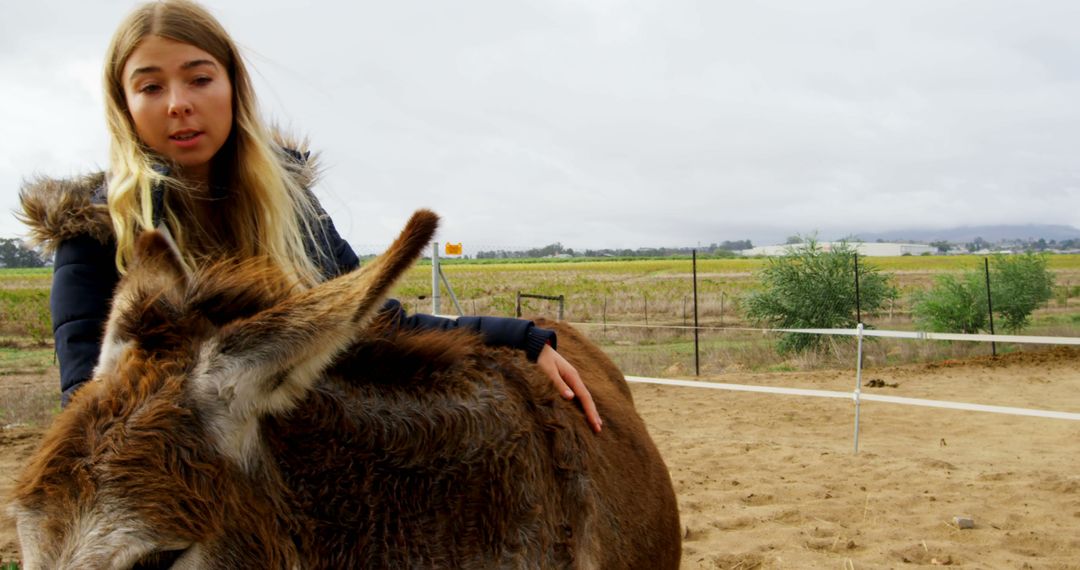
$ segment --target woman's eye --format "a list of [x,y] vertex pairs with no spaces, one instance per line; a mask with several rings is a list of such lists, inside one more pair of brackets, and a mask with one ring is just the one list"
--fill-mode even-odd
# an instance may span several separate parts
[[212,78],[204,76],[200,76],[193,80],[193,84],[200,86],[206,85],[212,82]]
[[141,86],[138,90],[139,93],[154,94],[160,92],[161,88],[159,85],[153,84],[148,84]]

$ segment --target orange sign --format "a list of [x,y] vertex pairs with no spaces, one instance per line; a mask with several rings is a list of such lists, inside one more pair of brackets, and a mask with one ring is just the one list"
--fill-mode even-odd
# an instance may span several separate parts
[[462,243],[453,244],[449,243],[445,243],[445,255],[462,255]]

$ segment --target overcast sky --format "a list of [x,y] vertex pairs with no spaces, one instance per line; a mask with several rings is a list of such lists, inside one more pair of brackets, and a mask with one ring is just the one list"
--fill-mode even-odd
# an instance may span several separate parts
[[[989,224],[1080,223],[1080,1],[910,0],[899,3],[838,0],[743,2],[673,0],[425,1],[302,2],[210,0],[206,3],[242,47],[254,73],[264,116],[310,139],[323,158],[327,174],[315,190],[342,233],[360,252],[382,249],[414,208],[430,207],[445,217],[439,241],[464,242],[466,254],[481,249],[531,247],[557,242],[573,247],[689,246],[749,238],[757,245],[816,230],[824,240],[860,232]],[[43,0],[5,3],[0,30],[0,237],[23,234],[12,214],[21,180],[34,175],[66,176],[106,166],[107,148],[100,81],[103,53],[114,29],[133,1]]]

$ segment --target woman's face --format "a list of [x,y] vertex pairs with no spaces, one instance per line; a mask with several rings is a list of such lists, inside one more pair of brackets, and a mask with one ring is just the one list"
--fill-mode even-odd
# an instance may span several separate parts
[[233,124],[232,87],[225,67],[210,54],[192,45],[156,36],[148,36],[134,50],[124,66],[122,79],[128,108],[138,136],[144,144],[179,165],[181,178],[204,183],[208,180],[211,160],[227,140]]

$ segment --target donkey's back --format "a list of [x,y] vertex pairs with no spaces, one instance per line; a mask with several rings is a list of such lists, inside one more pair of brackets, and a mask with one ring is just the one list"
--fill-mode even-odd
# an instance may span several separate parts
[[325,381],[292,414],[268,420],[263,429],[289,490],[302,555],[315,567],[521,567],[678,568],[681,548],[677,506],[667,469],[635,409],[623,376],[602,352],[569,326],[547,323],[559,333],[559,352],[579,370],[605,422],[602,433],[592,434],[578,405],[552,396],[550,380],[516,351],[486,347],[470,334],[438,332],[404,333],[356,344],[330,371]]

